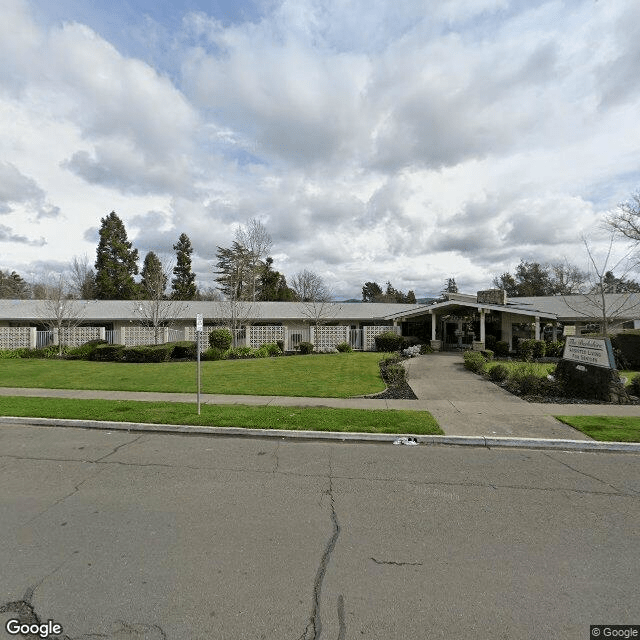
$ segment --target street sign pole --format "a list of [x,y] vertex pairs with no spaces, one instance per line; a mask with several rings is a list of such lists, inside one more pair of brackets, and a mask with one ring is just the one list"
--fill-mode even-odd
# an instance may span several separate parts
[[196,332],[197,338],[196,342],[197,360],[197,411],[198,415],[201,415],[201,400],[200,396],[201,390],[201,364],[200,366],[201,359],[200,355],[201,347],[201,338],[203,330],[203,318],[202,314],[197,314],[196,319]]

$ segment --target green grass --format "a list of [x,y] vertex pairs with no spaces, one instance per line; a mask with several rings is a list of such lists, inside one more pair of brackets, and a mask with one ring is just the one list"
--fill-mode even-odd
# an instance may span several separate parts
[[593,416],[556,416],[557,419],[575,428],[596,440],[600,441],[615,442],[640,442],[640,417]]
[[[202,362],[202,392],[214,394],[275,395],[344,398],[381,392],[385,386],[380,377],[378,362],[381,356],[377,353],[340,353],[260,359]],[[17,387],[169,392],[194,392],[196,387],[196,362],[150,363],[146,364],[22,359],[0,359],[0,386]]]
[[177,403],[93,400],[15,397],[2,397],[0,405],[0,415],[13,416],[78,419],[109,421],[247,428],[378,433],[404,433],[424,435],[443,435],[442,431],[431,414],[424,411],[341,409],[311,407],[257,407],[242,405],[201,405],[201,416],[197,415],[195,403]]

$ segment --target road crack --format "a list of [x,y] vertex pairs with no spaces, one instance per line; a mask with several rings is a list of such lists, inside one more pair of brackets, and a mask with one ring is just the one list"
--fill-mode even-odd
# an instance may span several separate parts
[[404,566],[421,566],[424,564],[421,562],[403,562],[391,561],[379,560],[373,557],[369,557],[372,561],[379,565],[388,565],[401,567]]

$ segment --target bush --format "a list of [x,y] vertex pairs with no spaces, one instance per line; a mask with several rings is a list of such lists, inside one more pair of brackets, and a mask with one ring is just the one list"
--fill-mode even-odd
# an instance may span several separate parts
[[159,345],[145,345],[125,347],[122,353],[122,358],[124,362],[138,363],[165,362],[169,360],[173,349],[173,344],[161,344]]
[[201,355],[201,359],[207,361],[215,361],[222,360],[226,359],[226,351],[224,350],[213,347],[208,348]]
[[543,340],[533,340],[533,355],[534,359],[539,359],[545,357],[546,349],[546,342]]
[[119,344],[101,344],[94,349],[90,355],[90,359],[94,361],[123,361],[123,353],[126,346]]
[[534,346],[535,340],[529,339],[524,339],[519,341],[518,346],[518,354],[521,359],[526,362],[530,362],[533,358],[534,350]]
[[388,331],[377,335],[374,339],[377,351],[386,352],[392,352],[399,351],[402,345],[404,338],[392,331]]
[[182,341],[178,342],[172,343],[173,348],[171,354],[171,359],[186,359],[193,360],[197,359],[197,346],[196,341]]
[[264,353],[264,356],[256,356],[259,357],[278,357],[284,355],[283,351],[277,343],[264,343],[258,350],[258,352]]
[[509,343],[505,341],[496,341],[494,347],[494,352],[497,357],[508,357],[510,351],[509,347]]
[[421,341],[418,337],[414,336],[406,336],[402,338],[401,348],[404,349],[420,345]]
[[282,340],[277,340],[276,343],[279,348],[284,355],[285,349],[285,342]]
[[381,375],[387,386],[392,386],[400,384],[406,380],[406,371],[401,363],[401,357],[395,354],[388,357],[383,358],[379,363]]
[[314,345],[312,343],[308,342],[300,342],[298,346],[298,347],[300,354],[305,355],[313,353],[314,349]]
[[509,368],[502,364],[498,364],[489,369],[488,375],[491,380],[496,383],[502,383],[508,378],[509,374]]
[[421,344],[420,347],[420,354],[423,355],[434,353],[434,350],[430,345],[426,344]]
[[343,342],[336,345],[336,347],[337,351],[343,353],[350,353],[353,351],[351,345],[347,342]]
[[231,346],[233,341],[232,333],[227,329],[215,329],[210,332],[208,339],[210,347],[219,349],[226,352]]
[[0,359],[13,359],[26,358],[28,357],[27,353],[31,350],[25,347],[26,348],[20,348],[9,350],[4,350],[0,351]]
[[243,346],[230,349],[226,352],[226,357],[229,359],[250,359],[256,357],[256,351],[249,346]]
[[506,388],[512,393],[520,395],[558,395],[553,383],[547,379],[546,374],[541,376],[535,365],[528,363],[521,363],[512,368],[506,382]]
[[109,344],[104,340],[96,339],[87,342],[75,348],[70,348],[67,352],[65,358],[72,360],[90,360],[93,353],[98,346]]
[[497,340],[496,336],[490,335],[486,335],[485,340],[485,346],[487,350],[490,350],[495,351],[495,347]]
[[631,394],[637,397],[640,397],[640,374],[636,374],[631,380],[630,386],[630,390]]
[[481,352],[467,351],[464,354],[464,366],[469,370],[475,373],[481,374],[484,373],[486,366],[486,360]]
[[494,351],[493,351],[489,349],[484,349],[486,350],[481,351],[482,354],[488,362],[492,361],[494,357]]
[[402,355],[408,358],[415,357],[419,355],[420,355],[420,345],[413,345],[413,346],[406,348],[402,350]]
[[554,341],[546,343],[545,352],[546,356],[550,357],[559,358],[563,357],[564,347],[564,341]]
[[625,364],[628,368],[637,370],[640,369],[640,330],[632,330],[623,332],[611,337],[612,346],[619,351]]

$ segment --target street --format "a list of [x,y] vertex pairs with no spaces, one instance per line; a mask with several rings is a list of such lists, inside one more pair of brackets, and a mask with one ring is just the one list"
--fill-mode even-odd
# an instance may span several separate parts
[[640,573],[640,461],[638,455],[429,446],[405,446],[110,432],[67,428],[0,426],[0,620],[4,639],[6,621],[21,614],[27,622],[52,620],[63,628],[59,638],[125,640],[262,640],[458,638],[589,639],[589,624],[640,624],[638,581]]

